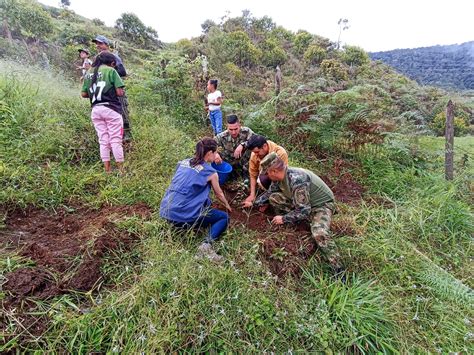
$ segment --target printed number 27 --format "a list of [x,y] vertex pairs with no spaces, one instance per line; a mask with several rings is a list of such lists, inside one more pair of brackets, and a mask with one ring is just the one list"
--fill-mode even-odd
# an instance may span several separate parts
[[96,101],[101,101],[101,97],[102,93],[103,90],[106,85],[106,82],[104,81],[99,81],[93,85],[90,89],[91,93],[93,94],[92,99],[92,103],[94,103]]

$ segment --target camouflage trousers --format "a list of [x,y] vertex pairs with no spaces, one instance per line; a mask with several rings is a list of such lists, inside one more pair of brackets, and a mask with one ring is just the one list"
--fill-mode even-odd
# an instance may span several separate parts
[[122,113],[123,123],[124,133],[124,137],[126,137],[130,135],[130,129],[131,131],[129,116],[129,110],[128,105],[129,107],[128,98],[125,91],[123,96],[119,96],[118,98],[122,106]]
[[[335,210],[335,203],[329,202],[322,205],[324,206],[312,208],[309,219],[311,228],[311,233],[319,248],[323,256],[329,263],[332,267],[336,269],[341,267],[340,260],[340,256],[335,242],[331,235],[330,229],[332,217]],[[277,214],[285,214],[295,209],[293,203],[282,193],[277,192],[271,194],[269,198],[270,205],[272,206]]]

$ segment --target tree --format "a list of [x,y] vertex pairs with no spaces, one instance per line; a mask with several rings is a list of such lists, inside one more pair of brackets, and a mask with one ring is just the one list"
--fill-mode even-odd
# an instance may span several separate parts
[[11,32],[12,35],[19,37],[24,37],[37,40],[45,37],[53,31],[53,28],[51,16],[36,2],[29,0],[2,0],[0,3],[0,9],[2,13],[4,32]]
[[287,56],[284,50],[280,46],[277,40],[273,38],[271,38],[263,41],[260,45],[263,54],[262,59],[263,64],[270,67],[275,67],[283,64],[287,61]]
[[348,80],[348,74],[346,69],[345,69],[343,64],[335,59],[326,59],[321,62],[320,66],[322,74],[328,78],[331,79],[331,78],[339,81],[340,80]]
[[368,63],[370,61],[369,58],[368,54],[361,48],[356,46],[345,46],[344,51],[342,55],[342,60],[347,64],[353,66],[353,65],[358,66]]
[[227,57],[233,62],[241,67],[247,66],[251,66],[257,63],[262,55],[261,50],[256,47],[252,42],[247,34],[243,31],[236,31],[229,34],[226,38],[225,44]]
[[70,0],[62,0],[60,1],[61,7],[66,8],[71,5],[71,4]]
[[312,44],[308,48],[304,53],[304,60],[309,63],[317,65],[321,63],[326,57],[327,56],[327,52],[322,48],[316,45]]
[[309,32],[305,31],[298,31],[298,32],[295,37],[294,44],[294,46],[296,53],[302,55],[307,49],[313,39],[313,37]]
[[139,45],[145,48],[154,48],[159,47],[160,43],[157,32],[153,28],[145,26],[143,22],[133,13],[123,13],[120,18],[116,20],[115,28],[117,28],[121,37],[126,40],[134,42],[134,44]]
[[208,34],[209,30],[213,27],[214,27],[218,25],[213,21],[209,19],[206,19],[201,25],[201,27],[203,34]]
[[342,32],[348,29],[349,29],[349,20],[347,19],[340,18],[338,22],[339,30],[338,38],[337,43],[337,49],[341,48],[340,47],[341,40],[340,40]]

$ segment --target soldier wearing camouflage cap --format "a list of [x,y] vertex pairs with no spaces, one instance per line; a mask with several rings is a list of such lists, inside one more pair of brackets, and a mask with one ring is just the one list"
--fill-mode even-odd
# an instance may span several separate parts
[[232,177],[240,175],[245,178],[248,178],[249,160],[251,151],[247,147],[247,143],[249,139],[254,133],[250,128],[241,126],[241,123],[239,119],[236,115],[227,115],[227,130],[217,134],[214,138],[218,145],[218,153],[216,153],[216,158],[215,163],[219,164],[225,161],[232,165],[233,169]]
[[254,205],[264,211],[269,204],[273,207],[277,215],[273,218],[272,223],[278,225],[286,223],[296,223],[302,220],[309,220],[311,225],[311,233],[324,256],[336,272],[341,271],[340,257],[334,241],[331,237],[330,228],[332,216],[335,211],[334,194],[321,178],[309,170],[287,166],[275,153],[269,153],[260,163],[260,172],[268,175],[272,183],[269,189],[255,200]]

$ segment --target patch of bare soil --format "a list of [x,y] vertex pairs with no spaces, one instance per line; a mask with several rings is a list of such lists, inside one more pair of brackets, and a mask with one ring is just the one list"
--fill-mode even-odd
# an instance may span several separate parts
[[99,210],[92,210],[82,207],[70,209],[62,208],[53,213],[49,211],[32,207],[22,210],[18,209],[7,211],[6,228],[0,235],[0,245],[6,250],[15,250],[22,256],[29,258],[36,263],[34,267],[21,268],[5,275],[6,282],[1,286],[7,295],[6,304],[16,304],[28,297],[44,299],[73,291],[88,291],[94,288],[102,282],[101,266],[104,255],[110,250],[120,248],[128,249],[138,236],[131,233],[118,229],[115,222],[121,219],[135,215],[144,218],[148,218],[152,212],[144,203],[132,206],[106,207]]
[[[26,332],[21,338],[31,335],[39,336],[48,328],[49,316],[32,313],[37,308],[32,300],[42,300],[75,291],[89,291],[95,289],[105,280],[101,270],[104,259],[108,252],[115,249],[130,250],[139,236],[118,228],[116,223],[126,217],[137,216],[144,219],[149,218],[151,214],[150,208],[142,203],[130,206],[104,207],[98,210],[93,210],[83,207],[61,208],[53,212],[33,207],[24,210],[0,208],[1,214],[6,215],[6,228],[0,230],[0,250],[15,251],[20,255],[33,261],[34,267],[22,267],[4,275],[4,283],[0,286],[6,297],[1,301],[0,324],[0,333],[8,334],[9,313],[19,321]],[[8,335],[3,340],[8,341]]]
[[[288,276],[299,276],[301,273],[301,267],[317,252],[317,246],[311,235],[309,222],[303,221],[294,225],[275,226],[270,223],[275,213],[269,209],[263,213],[259,212],[257,208],[247,209],[241,208],[241,204],[246,196],[242,190],[236,191],[233,189],[225,188],[225,192],[226,196],[233,208],[230,218],[231,226],[243,227],[255,232],[260,245],[260,257],[268,266],[271,272],[275,275],[282,278]],[[333,221],[331,228],[335,236],[344,235],[353,235],[355,231],[352,220],[348,219],[340,218],[336,215]],[[214,207],[223,209],[220,205]]]
[[337,202],[341,202],[352,205],[356,205],[361,202],[365,189],[361,184],[359,184],[350,172],[352,167],[350,163],[342,159],[335,159],[333,165],[326,175],[321,176],[321,179],[330,187],[334,194]]

